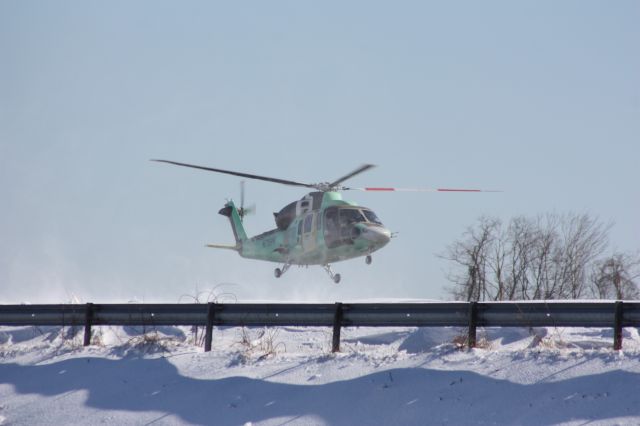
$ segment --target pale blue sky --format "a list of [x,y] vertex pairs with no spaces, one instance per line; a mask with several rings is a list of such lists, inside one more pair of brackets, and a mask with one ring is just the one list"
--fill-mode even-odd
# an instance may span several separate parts
[[[588,213],[615,224],[610,233],[612,250],[640,250],[640,5],[637,1],[449,2],[165,2],[7,1],[0,2],[0,284],[0,302],[128,301],[168,301],[218,285],[242,299],[314,300],[333,301],[375,297],[443,298],[447,263],[435,257],[481,215],[512,216],[571,212]],[[348,182],[354,186],[481,187],[506,191],[498,194],[345,193],[344,197],[372,208],[398,237],[376,255],[370,267],[361,259],[333,265],[344,279],[336,287],[320,268],[292,269],[278,281],[272,275],[275,264],[246,260],[231,252],[206,249],[203,244],[232,242],[228,221],[216,213],[228,197],[238,197],[240,179],[148,162],[149,158],[163,158],[307,182],[333,180],[365,162],[380,166]],[[274,227],[272,212],[305,194],[299,189],[252,181],[247,183],[247,199],[257,204],[257,215],[246,219],[247,232],[253,235]]]

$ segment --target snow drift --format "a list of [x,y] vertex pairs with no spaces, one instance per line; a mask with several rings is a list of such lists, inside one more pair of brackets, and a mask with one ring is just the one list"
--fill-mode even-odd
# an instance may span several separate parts
[[342,334],[342,353],[331,354],[331,329],[318,327],[244,328],[216,328],[212,352],[204,353],[200,345],[203,331],[185,327],[161,327],[154,329],[127,327],[97,327],[91,347],[83,348],[81,329],[53,327],[4,327],[0,329],[0,424],[214,424],[218,425],[375,424],[395,425],[430,424],[639,424],[640,418],[640,339],[637,328],[624,330],[624,351],[611,351],[612,329],[556,328],[522,329],[513,328],[479,329],[479,348],[470,350],[463,347],[465,330],[454,328],[344,328]]

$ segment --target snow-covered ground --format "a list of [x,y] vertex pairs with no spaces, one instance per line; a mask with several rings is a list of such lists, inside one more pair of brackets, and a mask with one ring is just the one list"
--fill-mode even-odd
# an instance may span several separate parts
[[640,339],[637,329],[624,329],[623,352],[612,351],[612,329],[531,328],[479,329],[479,349],[461,348],[466,330],[453,328],[343,328],[340,354],[330,354],[331,329],[318,327],[242,328],[215,328],[212,352],[202,352],[202,331],[184,327],[161,327],[153,330],[128,327],[95,327],[94,346],[82,348],[82,330],[56,327],[1,327],[0,332],[0,424],[22,425],[43,424],[156,424],[267,425],[334,424],[344,425],[513,424],[537,425],[542,424],[640,424]]

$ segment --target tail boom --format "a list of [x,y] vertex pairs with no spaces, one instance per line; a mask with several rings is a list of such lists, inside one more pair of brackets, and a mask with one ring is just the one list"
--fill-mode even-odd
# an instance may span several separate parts
[[[241,248],[243,243],[247,241],[248,238],[243,226],[239,213],[233,202],[234,201],[228,201],[225,205],[218,213],[229,218],[236,242],[235,250],[237,251]],[[222,247],[216,247],[219,248],[224,248]]]

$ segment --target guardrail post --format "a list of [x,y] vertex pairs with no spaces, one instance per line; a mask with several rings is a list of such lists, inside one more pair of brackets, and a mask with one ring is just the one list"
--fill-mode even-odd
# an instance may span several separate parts
[[91,341],[91,328],[93,316],[93,303],[87,303],[85,310],[85,320],[84,335],[83,346],[89,346]]
[[469,312],[468,317],[469,321],[468,330],[468,339],[467,343],[469,348],[476,348],[476,340],[477,318],[477,302],[472,300],[469,304]]
[[342,303],[338,302],[335,305],[335,309],[333,327],[332,350],[333,353],[340,351],[340,337],[342,318],[343,316]]
[[616,301],[615,305],[614,328],[614,345],[613,350],[622,350],[622,342],[623,338],[622,335],[623,313],[623,301]]
[[212,343],[212,332],[214,316],[214,303],[208,302],[207,316],[205,336],[205,344],[204,351],[207,352],[211,351]]

